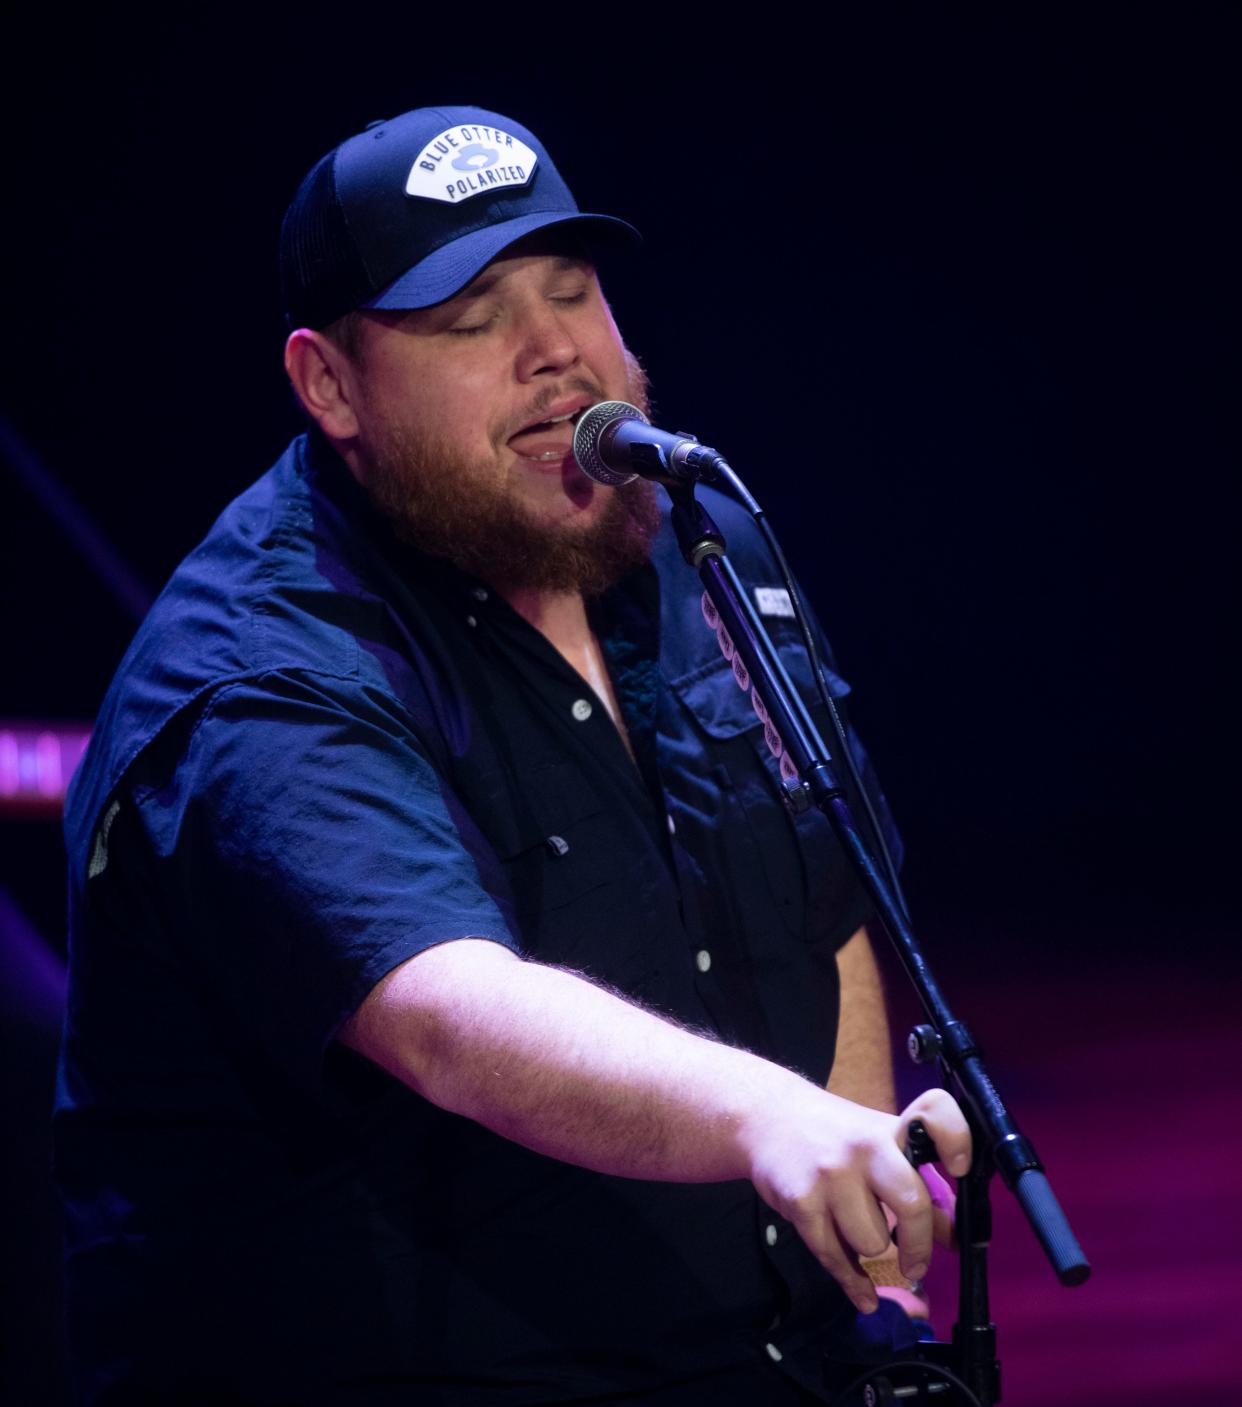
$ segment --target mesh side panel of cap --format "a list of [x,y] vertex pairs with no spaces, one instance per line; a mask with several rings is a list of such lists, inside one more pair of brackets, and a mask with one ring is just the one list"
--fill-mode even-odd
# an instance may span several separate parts
[[283,305],[289,326],[320,328],[362,304],[375,293],[345,223],[335,187],[333,151],[316,164],[297,191],[282,224],[280,246],[280,268]]

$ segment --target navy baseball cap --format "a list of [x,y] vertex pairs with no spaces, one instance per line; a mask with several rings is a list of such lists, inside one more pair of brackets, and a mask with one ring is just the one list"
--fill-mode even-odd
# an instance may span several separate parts
[[504,116],[471,106],[419,108],[371,126],[325,155],[304,178],[283,220],[280,248],[282,297],[288,325],[321,328],[354,309],[413,309],[431,306],[456,294],[505,248],[532,232],[552,226],[571,226],[592,245],[636,244],[638,232],[623,219],[582,212],[540,141],[526,128]]

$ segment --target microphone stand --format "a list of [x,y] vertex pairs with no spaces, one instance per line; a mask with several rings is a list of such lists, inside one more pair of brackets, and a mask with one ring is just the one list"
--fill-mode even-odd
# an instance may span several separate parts
[[[1000,1368],[988,1301],[987,1250],[991,1235],[990,1180],[997,1171],[1020,1204],[1062,1285],[1083,1284],[1091,1271],[1030,1142],[1018,1129],[983,1065],[981,1051],[966,1026],[953,1015],[894,893],[864,840],[831,764],[831,756],[729,561],[722,532],[694,496],[694,483],[660,476],[673,504],[671,519],[683,557],[698,572],[704,587],[703,613],[731,664],[738,686],[750,692],[770,749],[779,762],[783,800],[795,817],[813,805],[823,812],[872,900],[880,921],[918,995],[928,1020],[911,1031],[907,1049],[917,1064],[935,1061],[965,1112],[973,1136],[974,1164],[958,1185],[957,1226],[961,1250],[959,1308],[951,1343],[920,1343],[917,1362],[846,1367],[845,1396],[864,1386],[866,1405],[894,1401],[945,1402],[944,1392],[955,1386],[966,1393],[965,1402],[990,1407],[1000,1398]],[[913,1136],[912,1162],[928,1161],[935,1150],[920,1150]],[[904,1386],[894,1382],[899,1368],[908,1374]]]

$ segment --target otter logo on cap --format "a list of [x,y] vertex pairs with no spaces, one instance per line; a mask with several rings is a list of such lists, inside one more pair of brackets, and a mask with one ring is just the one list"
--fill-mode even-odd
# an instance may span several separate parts
[[446,129],[430,140],[416,158],[407,178],[405,190],[408,195],[454,204],[481,194],[493,193],[501,188],[525,185],[531,180],[538,157],[530,146],[506,131],[481,124],[464,124]]

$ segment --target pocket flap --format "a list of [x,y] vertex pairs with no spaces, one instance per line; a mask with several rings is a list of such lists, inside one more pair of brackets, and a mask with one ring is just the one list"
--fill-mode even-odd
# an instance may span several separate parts
[[[680,698],[709,736],[722,739],[734,737],[750,729],[762,726],[754,710],[750,690],[741,690],[729,664],[722,655],[708,665],[671,682],[670,687]],[[807,657],[802,649],[785,648],[780,650],[782,661],[808,709],[814,710],[818,702]],[[848,683],[826,666],[822,668],[829,695],[835,699],[843,697],[851,691]]]

